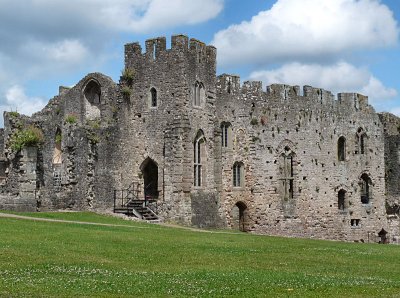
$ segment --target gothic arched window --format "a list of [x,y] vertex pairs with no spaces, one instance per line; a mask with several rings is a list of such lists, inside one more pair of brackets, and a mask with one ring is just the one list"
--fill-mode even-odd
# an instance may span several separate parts
[[153,107],[157,107],[158,103],[157,102],[157,91],[153,86],[150,90],[150,106]]
[[200,131],[199,131],[196,136],[194,143],[194,186],[195,186],[199,187],[203,185],[204,179],[203,174],[204,176],[204,171],[205,149],[205,141],[204,134]]

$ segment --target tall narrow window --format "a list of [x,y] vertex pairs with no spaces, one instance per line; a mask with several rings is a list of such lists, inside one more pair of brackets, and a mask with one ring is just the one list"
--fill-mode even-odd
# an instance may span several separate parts
[[200,83],[199,86],[199,91],[198,95],[199,93],[198,105],[201,106],[205,101],[205,89],[203,83]]
[[222,147],[226,147],[224,148],[230,147],[232,135],[232,129],[230,123],[223,122],[221,125],[221,143]]
[[199,95],[199,82],[196,81],[194,87],[193,98],[193,102],[194,106],[198,106],[200,105],[199,100],[200,96]]
[[155,88],[154,87],[150,89],[151,105],[151,107],[157,107],[157,92]]
[[62,155],[61,144],[62,140],[62,136],[60,128],[57,128],[54,141],[54,147],[52,163],[53,163],[53,182],[54,190],[56,191],[60,191],[61,189],[61,177],[62,179],[61,173]]
[[204,149],[205,139],[203,134],[200,130],[196,137],[194,144],[194,186],[200,187],[203,183],[203,170],[204,172],[203,165]]
[[365,150],[366,145],[365,142],[367,136],[365,132],[362,128],[360,128],[357,130],[356,139],[356,154],[365,154],[366,151]]
[[280,168],[282,185],[283,189],[283,196],[284,200],[294,199],[293,198],[294,181],[293,168],[293,153],[290,149],[289,147],[285,147],[285,151],[284,152],[281,156],[281,166]]
[[341,161],[345,161],[346,151],[346,141],[345,137],[341,136],[338,140],[337,147],[338,160]]
[[3,183],[6,179],[6,171],[7,167],[6,160],[0,160],[0,183]]
[[200,107],[205,100],[205,89],[203,83],[196,81],[194,85],[193,92],[193,105],[196,106]]
[[370,189],[372,182],[371,184],[371,180],[366,173],[361,176],[360,186],[361,184],[361,190],[360,188],[361,196],[361,203],[364,204],[368,204],[371,198],[371,194]]
[[156,49],[157,51],[156,43],[153,43],[153,47],[152,45],[153,49],[153,54],[152,57],[154,61],[156,58]]
[[242,187],[243,185],[243,163],[239,162],[235,162],[233,166],[233,186],[236,187]]
[[62,157],[61,142],[62,138],[61,131],[59,128],[57,128],[54,141],[54,146],[53,157],[52,161],[53,165],[62,163]]
[[342,189],[340,191],[339,189],[338,196],[338,209],[344,211],[346,207],[345,205],[346,191]]
[[360,138],[360,153],[363,154],[365,153],[365,134],[361,134],[359,138]]

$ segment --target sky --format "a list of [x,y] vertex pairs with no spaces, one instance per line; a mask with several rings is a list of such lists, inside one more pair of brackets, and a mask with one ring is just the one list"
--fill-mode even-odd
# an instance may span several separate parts
[[166,36],[168,46],[172,34],[184,34],[217,47],[217,74],[226,73],[240,75],[242,82],[249,80],[263,81],[264,90],[268,84],[279,83],[293,85],[309,85],[331,91],[335,94],[339,92],[357,92],[368,96],[370,102],[378,112],[386,111],[400,116],[400,45],[399,40],[400,0],[183,0],[0,0],[0,111],[16,111],[29,115],[43,108],[48,101],[57,94],[59,86],[73,86],[88,73],[99,72],[106,74],[117,82],[124,66],[124,44],[139,41],[144,49],[144,41],[149,38]]

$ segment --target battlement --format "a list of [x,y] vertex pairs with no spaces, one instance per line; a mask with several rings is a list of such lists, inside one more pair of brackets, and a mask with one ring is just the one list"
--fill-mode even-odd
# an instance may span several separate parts
[[295,99],[302,100],[306,102],[313,102],[325,105],[334,105],[338,104],[346,109],[351,109],[360,110],[369,106],[368,103],[368,97],[357,93],[338,93],[337,97],[330,91],[319,88],[317,88],[307,85],[303,86],[302,91],[300,86],[294,86],[282,84],[272,84],[266,87],[266,91],[263,91],[262,81],[247,81],[240,85],[240,77],[236,75],[223,74],[217,77],[217,89],[219,89],[221,93],[240,94],[250,94],[259,96],[258,100],[276,100],[283,101]]
[[166,55],[171,55],[179,57],[183,57],[188,55],[195,56],[200,64],[203,62],[215,64],[216,58],[216,48],[210,45],[206,45],[205,43],[193,38],[189,39],[186,35],[175,35],[171,37],[171,48],[167,49],[166,45],[167,43],[165,37],[159,37],[145,40],[145,52],[142,52],[142,48],[139,42],[129,43],[125,45],[125,65],[129,65],[133,61],[145,58],[148,60],[155,60],[166,57]]
[[369,106],[368,103],[368,97],[357,93],[338,93],[338,101],[340,105],[343,105],[349,108],[353,108],[357,110],[360,110]]

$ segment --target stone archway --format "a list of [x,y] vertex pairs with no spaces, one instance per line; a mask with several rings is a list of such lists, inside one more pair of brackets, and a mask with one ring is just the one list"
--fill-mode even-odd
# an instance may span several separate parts
[[246,204],[240,201],[233,206],[232,211],[232,228],[236,230],[239,230],[245,232],[247,231],[247,208]]
[[143,179],[144,195],[145,199],[149,200],[153,200],[157,199],[159,194],[158,189],[158,166],[155,161],[150,158],[147,158],[142,164],[140,168],[143,175]]

